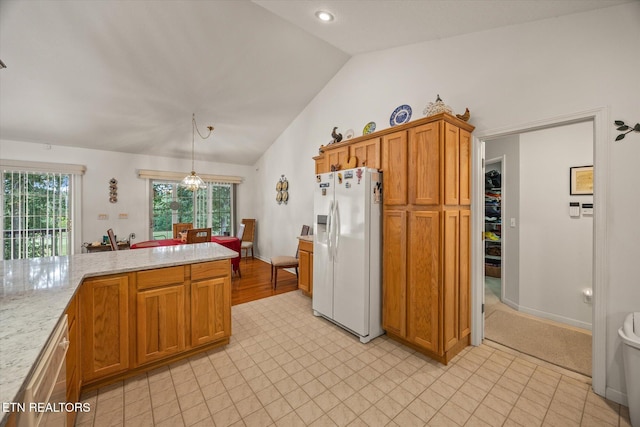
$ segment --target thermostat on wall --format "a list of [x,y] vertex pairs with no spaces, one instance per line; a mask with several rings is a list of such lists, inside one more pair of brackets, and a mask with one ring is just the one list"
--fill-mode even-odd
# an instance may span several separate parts
[[580,206],[579,202],[570,202],[570,210],[569,208],[570,217],[580,217]]
[[583,215],[593,215],[593,203],[583,203],[582,206],[582,211]]

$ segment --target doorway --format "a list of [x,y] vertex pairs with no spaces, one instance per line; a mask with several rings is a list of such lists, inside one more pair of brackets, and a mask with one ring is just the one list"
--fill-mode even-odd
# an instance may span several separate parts
[[507,254],[503,247],[503,223],[504,217],[502,208],[504,197],[502,189],[503,171],[503,159],[500,157],[491,159],[485,161],[484,200],[484,253],[485,319],[491,315],[499,303],[503,302],[502,269],[503,253]]
[[[592,327],[592,381],[594,392],[604,396],[606,385],[606,318],[608,265],[606,225],[606,207],[603,195],[607,192],[608,159],[606,121],[607,113],[605,107],[539,121],[534,123],[480,132],[474,135],[473,158],[473,205],[482,206],[484,202],[484,167],[485,141],[563,125],[581,122],[589,122],[593,130],[594,187],[599,190],[594,196],[593,233],[593,267],[591,276],[593,289],[592,316],[593,320]],[[484,316],[482,310],[484,299],[484,249],[483,232],[472,232],[472,316],[473,320],[472,335],[472,344],[479,345],[484,337]],[[474,209],[472,214],[473,228],[477,230],[484,230],[484,210]],[[601,204],[598,194],[603,198]]]
[[[504,281],[501,288],[508,291],[508,296],[490,305],[491,292],[485,293],[485,338],[567,369],[591,376],[591,338],[590,333],[592,318],[591,303],[582,298],[582,291],[591,290],[593,216],[587,214],[572,216],[568,208],[570,203],[592,204],[594,195],[570,195],[570,168],[580,165],[593,165],[593,127],[591,122],[580,122],[526,132],[512,137],[486,141],[485,186],[485,290],[491,290],[492,285]],[[503,164],[508,166],[509,176],[503,175]],[[504,196],[505,192],[519,200],[514,201]]]

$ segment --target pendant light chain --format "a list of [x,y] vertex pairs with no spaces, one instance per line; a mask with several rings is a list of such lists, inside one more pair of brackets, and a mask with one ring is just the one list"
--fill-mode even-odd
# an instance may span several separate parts
[[193,191],[206,188],[206,184],[204,182],[200,177],[196,175],[195,168],[195,132],[197,131],[198,134],[203,140],[208,138],[211,134],[214,129],[213,126],[207,126],[209,133],[204,137],[197,127],[197,124],[195,118],[195,112],[192,115],[192,169],[190,175],[188,175],[182,180],[180,185],[185,187],[190,190]]
[[195,171],[194,164],[194,148],[195,132],[197,132],[201,139],[205,140],[209,137],[214,129],[214,127],[212,126],[206,126],[209,131],[209,133],[205,136],[203,136],[198,129],[195,117],[195,113],[193,113],[192,116],[192,171]]

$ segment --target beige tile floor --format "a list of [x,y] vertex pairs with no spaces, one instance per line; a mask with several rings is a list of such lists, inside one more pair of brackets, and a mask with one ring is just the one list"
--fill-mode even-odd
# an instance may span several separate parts
[[630,426],[628,408],[600,398],[590,389],[590,379],[493,344],[467,348],[446,367],[383,336],[365,344],[324,319],[313,317],[310,299],[296,291],[236,306],[232,308],[233,332],[231,343],[227,346],[83,395],[82,400],[91,404],[91,411],[78,415],[77,426],[332,426]]

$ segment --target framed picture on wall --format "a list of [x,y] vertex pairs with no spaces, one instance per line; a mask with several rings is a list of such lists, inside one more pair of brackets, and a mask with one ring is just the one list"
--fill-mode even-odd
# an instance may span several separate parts
[[570,167],[570,195],[593,195],[593,165],[588,166]]

